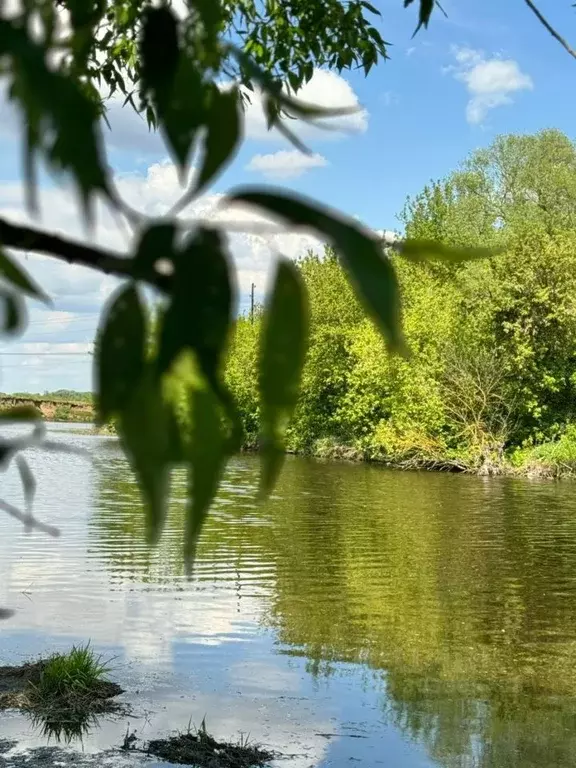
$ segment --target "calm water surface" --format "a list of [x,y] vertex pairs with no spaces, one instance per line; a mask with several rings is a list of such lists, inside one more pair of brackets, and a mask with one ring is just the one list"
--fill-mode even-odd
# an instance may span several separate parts
[[[42,519],[62,528],[60,540],[25,533],[9,518],[0,515],[0,605],[17,608],[16,617],[0,624],[0,665],[88,640],[113,660],[114,678],[123,685],[134,715],[118,722],[104,720],[83,739],[83,750],[93,751],[119,744],[128,724],[145,740],[206,718],[209,730],[226,739],[242,732],[285,755],[276,765],[292,768],[351,766],[499,768],[576,765],[576,485],[391,472],[377,468],[289,459],[273,501],[263,509],[256,506],[257,462],[253,456],[235,459],[202,539],[193,581],[185,579],[181,548],[184,487],[177,477],[168,526],[157,549],[147,547],[137,488],[115,441],[65,431],[54,436],[89,449],[92,458],[29,452],[38,482],[37,512]],[[21,715],[2,713],[0,737],[32,745],[45,744],[44,736]],[[1,477],[3,497],[20,504],[18,480],[11,472]]]

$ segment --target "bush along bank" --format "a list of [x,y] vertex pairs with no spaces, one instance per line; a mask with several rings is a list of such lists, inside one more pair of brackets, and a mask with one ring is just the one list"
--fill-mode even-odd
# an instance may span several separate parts
[[[401,217],[406,236],[457,245],[493,247],[493,256],[478,261],[445,264],[438,262],[413,263],[401,255],[392,255],[402,287],[404,328],[411,353],[410,360],[388,355],[377,331],[357,303],[336,255],[328,248],[321,256],[309,254],[300,260],[300,269],[308,291],[311,310],[311,334],[300,399],[289,433],[288,448],[293,452],[336,458],[376,461],[399,467],[558,477],[576,472],[576,152],[573,142],[553,129],[530,136],[502,136],[493,145],[470,156],[456,173],[429,185],[406,204]],[[258,311],[253,318],[239,318],[227,361],[227,381],[239,402],[249,447],[257,445],[259,413],[256,365],[262,316]],[[509,189],[502,189],[501,178],[510,179]]]
[[[549,130],[530,136],[499,136],[490,147],[473,153],[457,171],[408,200],[400,218],[406,237],[451,245],[489,247],[492,251],[490,258],[450,263],[435,261],[433,246],[430,260],[416,263],[400,253],[391,252],[402,290],[404,329],[411,355],[408,359],[387,354],[381,336],[357,302],[336,254],[327,247],[322,255],[309,253],[298,261],[310,300],[310,341],[299,402],[289,430],[288,451],[330,458],[376,461],[397,467],[494,474],[520,474],[554,477],[574,474],[576,466],[576,150],[573,143],[559,131]],[[259,308],[252,317],[239,317],[226,362],[226,380],[237,401],[246,432],[246,448],[257,448],[259,424],[257,361],[263,314]]]

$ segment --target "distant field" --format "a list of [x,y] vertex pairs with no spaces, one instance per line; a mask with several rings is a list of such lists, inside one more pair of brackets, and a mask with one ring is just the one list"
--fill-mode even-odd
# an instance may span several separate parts
[[75,422],[90,423],[94,420],[93,403],[93,393],[68,390],[58,390],[53,392],[31,393],[22,392],[16,393],[0,393],[0,411],[7,411],[16,406],[28,403],[33,403],[47,420],[65,422],[71,421]]
[[8,399],[12,398],[19,399],[29,399],[35,401],[66,402],[83,403],[92,405],[93,401],[93,394],[90,392],[81,392],[70,390],[56,390],[58,391],[39,393],[22,392],[6,393],[0,392],[0,399]]

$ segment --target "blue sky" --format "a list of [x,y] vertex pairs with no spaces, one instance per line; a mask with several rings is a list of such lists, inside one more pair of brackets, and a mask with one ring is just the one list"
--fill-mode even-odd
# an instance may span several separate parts
[[[233,166],[187,215],[212,218],[220,195],[235,184],[262,183],[283,184],[353,214],[374,229],[398,229],[397,216],[407,196],[415,194],[429,180],[449,173],[474,149],[489,144],[498,133],[535,131],[554,126],[573,136],[576,121],[573,97],[576,63],[539,24],[522,0],[444,0],[448,19],[436,10],[429,28],[412,39],[417,8],[403,10],[401,0],[375,0],[383,15],[376,23],[385,39],[391,41],[390,60],[373,70],[367,79],[359,71],[342,76],[318,71],[300,97],[326,105],[359,104],[360,111],[343,121],[345,133],[315,132],[302,125],[298,130],[315,152],[311,159],[299,155],[279,137],[266,133],[257,103],[246,114],[247,139]],[[46,285],[55,302],[51,310],[30,306],[30,326],[22,340],[0,343],[0,390],[88,389],[91,385],[91,344],[101,306],[116,283],[88,271],[31,257],[26,265]],[[154,215],[164,213],[177,194],[176,179],[161,140],[148,132],[140,118],[112,103],[110,113],[111,130],[106,136],[109,158],[122,191],[131,203]],[[245,307],[251,281],[256,283],[259,297],[263,293],[275,250],[294,256],[315,243],[305,236],[286,233],[271,239],[250,234],[233,236],[230,243],[238,266],[240,299]],[[0,213],[11,220],[26,220],[20,189],[18,124],[8,105],[0,102]],[[47,228],[85,239],[70,192],[47,181],[44,189],[42,222]],[[576,16],[568,0],[541,0],[539,8],[559,30],[576,44]],[[125,251],[129,241],[109,215],[102,214],[95,238],[104,245]],[[240,211],[233,218],[253,224],[251,215]]]

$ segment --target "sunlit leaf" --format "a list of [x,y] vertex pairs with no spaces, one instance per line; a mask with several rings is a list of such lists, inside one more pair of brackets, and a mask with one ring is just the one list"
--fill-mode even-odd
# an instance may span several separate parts
[[159,367],[162,372],[167,371],[179,355],[185,350],[193,351],[204,374],[213,387],[216,383],[220,371],[221,358],[229,332],[233,302],[229,260],[225,252],[221,236],[217,231],[206,228],[200,228],[184,247],[176,260],[173,280],[174,284],[171,301],[163,320],[159,357]]
[[50,301],[42,290],[17,263],[8,256],[5,251],[0,248],[0,278],[14,286],[20,289],[29,296],[45,301]]
[[267,495],[274,485],[281,467],[284,454],[283,438],[298,397],[301,375],[307,347],[309,319],[305,289],[297,267],[292,262],[281,261],[278,266],[273,289],[265,314],[260,353],[260,376],[259,383],[261,403],[262,443],[263,456],[262,491]]
[[191,496],[187,512],[185,547],[185,554],[188,567],[192,565],[198,540],[209,508],[217,491],[227,456],[225,434],[223,430],[222,410],[219,401],[206,381],[199,378],[194,384],[191,394],[192,434],[190,454],[191,472]]
[[160,379],[151,365],[141,376],[138,383],[132,388],[130,396],[118,418],[118,430],[121,441],[138,479],[146,506],[147,531],[150,541],[157,541],[164,523],[170,472],[169,424],[167,411],[163,400]]
[[327,238],[338,252],[349,275],[356,292],[384,334],[391,348],[397,351],[406,351],[401,326],[400,299],[398,280],[390,260],[384,253],[378,237],[353,220],[331,210],[314,201],[280,190],[245,189],[237,190],[231,194],[230,199],[257,207],[286,220],[292,225],[312,229],[323,238]]
[[140,379],[144,368],[146,337],[146,326],[143,308],[136,288],[132,284],[121,288],[115,293],[104,310],[96,345],[95,366],[96,364],[95,378],[97,385],[96,401],[99,420],[104,423],[124,409]]

